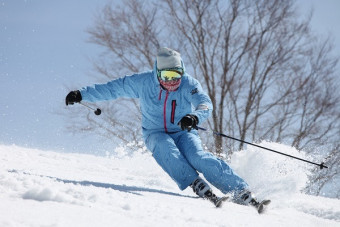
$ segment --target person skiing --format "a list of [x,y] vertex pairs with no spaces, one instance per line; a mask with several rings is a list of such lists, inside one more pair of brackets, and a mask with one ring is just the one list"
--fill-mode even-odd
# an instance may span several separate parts
[[198,174],[203,174],[204,178],[224,194],[232,193],[234,202],[246,205],[250,204],[258,208],[260,204],[253,196],[246,182],[234,172],[228,164],[211,153],[203,150],[197,130],[197,126],[205,121],[211,114],[213,108],[211,100],[203,90],[200,83],[186,72],[180,53],[167,47],[163,47],[158,50],[153,70],[119,78],[104,84],[96,84],[69,93],[66,97],[66,106],[83,101],[92,102],[115,99],[122,97],[139,98],[142,117],[142,128],[143,138],[147,148],[151,151],[155,160],[163,169],[177,184],[182,191],[190,186],[198,196],[209,200],[219,207],[226,197],[217,197],[212,191],[211,187]]

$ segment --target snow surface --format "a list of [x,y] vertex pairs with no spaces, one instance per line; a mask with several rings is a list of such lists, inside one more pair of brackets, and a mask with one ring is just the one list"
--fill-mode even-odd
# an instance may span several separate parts
[[[190,188],[180,192],[175,184],[162,170],[156,163],[150,153],[137,151],[133,153],[126,152],[126,148],[119,148],[106,157],[101,157],[82,154],[75,154],[36,150],[19,147],[14,145],[10,146],[0,145],[0,226],[136,226],[276,226],[306,226],[331,227],[340,226],[340,203],[338,199],[332,199],[307,195],[300,193],[301,188],[306,184],[308,170],[305,164],[279,155],[253,148],[249,148],[233,156],[231,166],[243,177],[247,180],[259,198],[268,198],[273,199],[270,207],[265,214],[259,215],[254,208],[226,202],[222,208],[215,208],[210,202],[196,197]],[[261,145],[286,152],[300,157],[304,155],[289,147],[274,143],[262,143]],[[214,189],[216,194],[221,195],[218,190]]]

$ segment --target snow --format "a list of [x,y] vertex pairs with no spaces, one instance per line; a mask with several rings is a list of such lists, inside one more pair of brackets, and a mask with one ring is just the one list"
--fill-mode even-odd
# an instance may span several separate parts
[[[156,163],[149,152],[125,152],[126,148],[120,148],[106,157],[102,157],[90,155],[36,150],[16,146],[0,145],[0,226],[136,226],[273,226],[316,226],[329,227],[340,226],[340,203],[338,199],[310,196],[300,192],[301,188],[306,184],[309,168],[306,164],[272,153],[249,147],[245,150],[234,154],[231,165],[239,174],[247,180],[259,198],[269,198],[273,200],[269,208],[265,214],[259,215],[254,208],[226,202],[222,208],[217,209],[210,202],[197,198],[189,188],[181,192],[175,184]],[[304,158],[304,154],[282,144],[264,142],[260,145],[281,151]],[[219,190],[213,189],[220,196]]]

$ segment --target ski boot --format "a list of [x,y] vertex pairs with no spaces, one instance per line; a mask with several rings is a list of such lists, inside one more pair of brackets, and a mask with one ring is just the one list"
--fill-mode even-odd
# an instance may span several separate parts
[[204,194],[205,196],[204,198],[208,199],[210,201],[218,208],[222,206],[223,202],[228,200],[228,197],[224,196],[222,197],[218,197],[213,193],[211,189],[210,189]]
[[195,193],[200,197],[208,200],[213,203],[216,207],[221,207],[223,202],[227,200],[229,198],[227,197],[217,197],[212,191],[210,187],[202,178],[199,177],[190,185]]
[[265,209],[266,206],[270,204],[271,200],[264,200],[260,202],[258,202],[256,198],[254,198],[249,190],[243,190],[235,196],[234,197],[234,202],[244,205],[248,205],[252,206],[256,208],[259,214],[263,213]]

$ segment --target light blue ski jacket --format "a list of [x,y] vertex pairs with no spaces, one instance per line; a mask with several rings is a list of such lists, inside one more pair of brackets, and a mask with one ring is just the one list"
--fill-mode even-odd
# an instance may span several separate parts
[[142,117],[142,125],[144,138],[151,133],[160,131],[169,133],[181,131],[178,125],[179,121],[187,114],[192,114],[198,117],[199,124],[205,121],[210,115],[212,111],[212,106],[210,98],[203,90],[199,82],[188,74],[184,73],[179,87],[176,91],[170,92],[161,88],[156,73],[156,62],[154,69],[150,71],[139,73],[113,80],[105,84],[98,84],[86,87],[80,90],[83,101],[93,102],[107,100],[112,100],[121,97],[139,98]]

